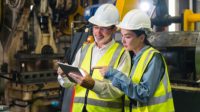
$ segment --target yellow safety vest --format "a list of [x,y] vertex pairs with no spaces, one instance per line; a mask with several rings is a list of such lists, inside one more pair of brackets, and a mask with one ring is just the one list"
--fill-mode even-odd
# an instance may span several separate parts
[[[172,95],[170,83],[169,79],[168,74],[167,66],[165,61],[163,57],[163,59],[165,67],[165,73],[158,86],[153,96],[149,99],[148,103],[144,103],[146,104],[137,101],[137,103],[136,105],[132,105],[132,107],[131,111],[134,112],[174,112],[174,107]],[[144,51],[136,67],[134,72],[132,76],[132,82],[136,84],[139,84],[144,73],[148,65],[153,57],[154,53],[159,53],[159,51],[151,47],[147,49]],[[130,112],[130,101],[128,97],[126,95],[125,102],[125,112]]]
[[[86,108],[88,112],[122,112],[123,107],[122,100],[121,98],[115,99],[107,99],[99,98],[95,92],[91,91],[89,91],[86,100],[87,100],[87,104]],[[125,50],[124,49],[119,43],[114,43],[106,52],[97,63],[96,66],[112,66],[115,68],[117,67],[120,60],[120,58]],[[82,112],[82,111],[84,104],[86,93],[87,89],[84,88],[78,85],[75,88],[75,95],[73,108],[73,112]],[[84,57],[82,62],[81,67],[89,73],[90,73],[90,67],[91,55],[94,44],[94,43],[88,46],[90,47],[87,48],[85,57]],[[103,80],[103,78],[98,70],[94,70],[92,76],[93,79]],[[82,54],[84,54],[83,52]]]

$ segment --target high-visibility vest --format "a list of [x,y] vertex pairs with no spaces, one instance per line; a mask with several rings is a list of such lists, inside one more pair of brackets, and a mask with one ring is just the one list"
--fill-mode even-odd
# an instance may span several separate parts
[[[75,95],[73,107],[73,112],[82,112],[82,110],[84,106],[85,99],[87,100],[87,104],[86,108],[88,112],[122,112],[123,107],[121,98],[111,99],[107,99],[99,98],[95,92],[91,91],[88,90],[78,85],[76,85],[75,90]],[[98,61],[96,65],[97,66],[113,66],[113,68],[115,68],[117,67],[121,57],[125,50],[124,49],[119,43],[114,43],[106,52]],[[90,44],[88,48],[86,47],[88,49],[82,52],[86,52],[86,53],[80,66],[89,73],[90,73],[90,66],[92,51],[94,44]],[[93,79],[103,80],[103,78],[99,71],[98,70],[94,70],[92,76]],[[87,92],[85,91],[88,91],[88,94],[86,95]]]
[[[168,71],[166,63],[163,57],[162,57],[165,67],[165,71],[164,75],[161,80],[158,86],[153,95],[153,97],[151,97],[147,103],[142,103],[137,101],[135,105],[132,105],[132,109],[130,109],[130,100],[126,95],[125,102],[125,112],[131,112],[129,111],[136,112],[174,112],[174,107],[172,95],[170,83],[168,75]],[[132,75],[132,82],[136,84],[139,84],[144,73],[147,67],[154,55],[154,53],[159,53],[159,51],[151,47],[144,51],[136,67],[134,73],[129,74]]]

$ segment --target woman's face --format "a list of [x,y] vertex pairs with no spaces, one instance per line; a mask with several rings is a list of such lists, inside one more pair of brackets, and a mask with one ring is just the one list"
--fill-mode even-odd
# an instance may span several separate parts
[[131,51],[135,51],[133,52],[140,50],[141,46],[144,45],[144,36],[140,35],[142,36],[137,36],[133,31],[124,29],[121,29],[122,38],[122,42],[126,50]]

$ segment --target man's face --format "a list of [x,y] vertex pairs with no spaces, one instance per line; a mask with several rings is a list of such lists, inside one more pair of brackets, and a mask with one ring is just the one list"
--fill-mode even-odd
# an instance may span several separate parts
[[99,46],[105,45],[106,44],[112,40],[112,36],[111,38],[112,33],[116,30],[114,28],[110,27],[102,27],[94,25],[93,28],[93,33],[95,40],[96,44]]
[[133,51],[138,49],[141,44],[143,44],[144,39],[137,36],[133,31],[124,29],[121,29],[122,38],[122,42],[125,48],[126,49],[130,51]]

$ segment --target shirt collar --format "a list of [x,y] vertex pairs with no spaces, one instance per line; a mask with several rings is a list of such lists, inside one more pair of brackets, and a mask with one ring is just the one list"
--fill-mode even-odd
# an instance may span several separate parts
[[95,46],[95,48],[100,50],[107,49],[113,44],[115,43],[115,40],[113,38],[111,41],[104,45],[103,46],[102,48],[97,47],[96,42],[94,48]]
[[139,59],[145,50],[149,48],[150,46],[147,45],[143,47],[133,58],[134,61]]

